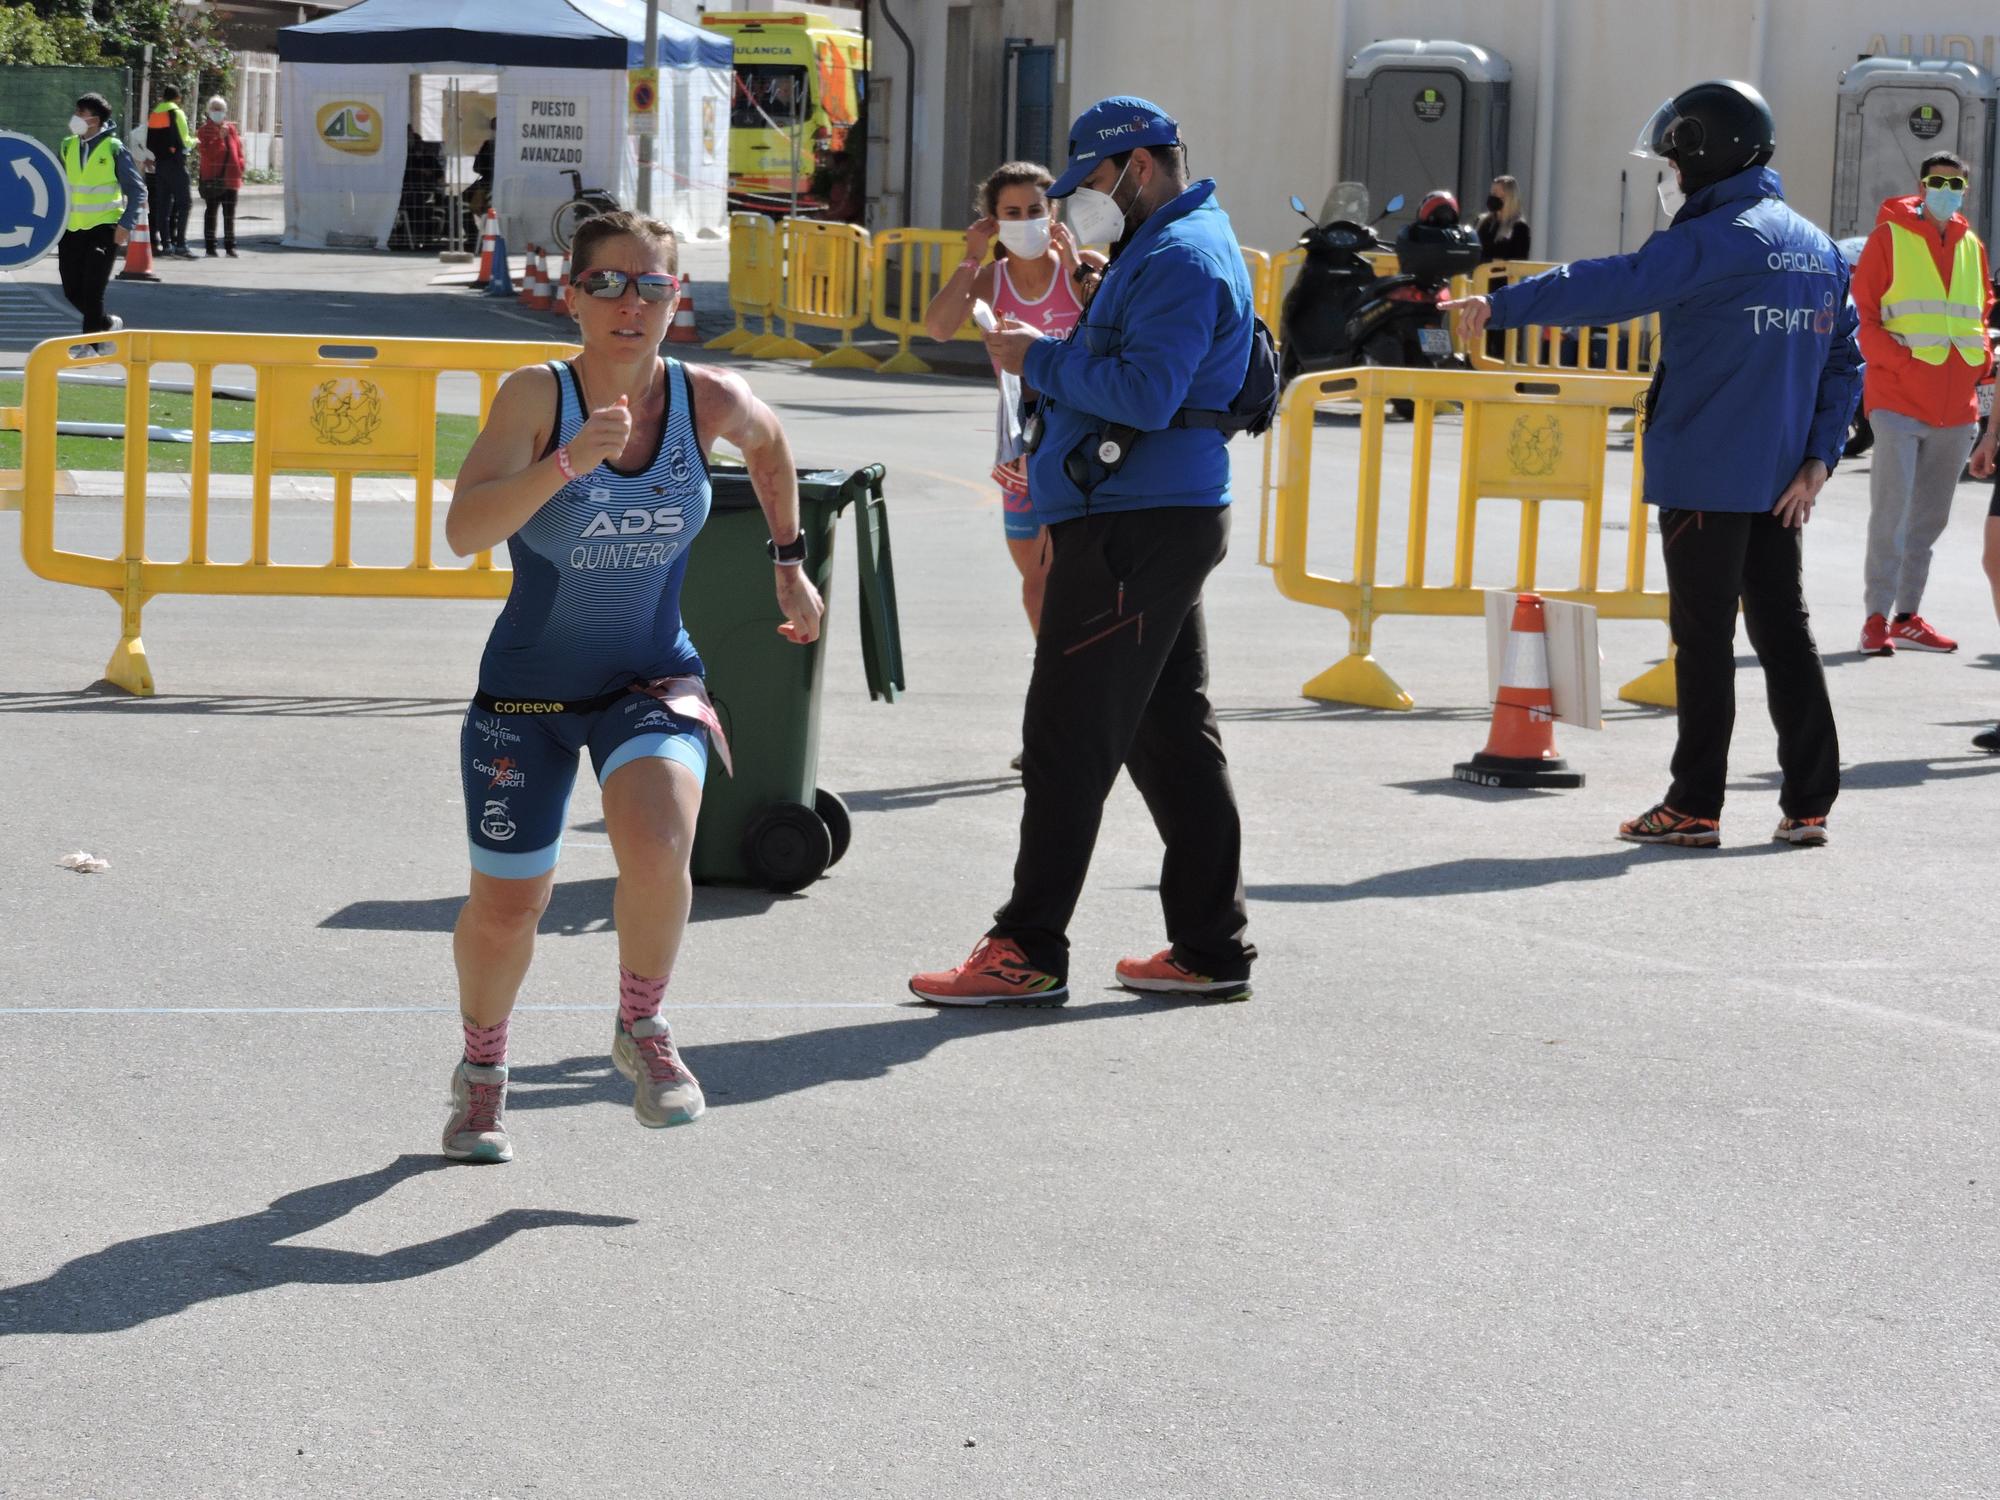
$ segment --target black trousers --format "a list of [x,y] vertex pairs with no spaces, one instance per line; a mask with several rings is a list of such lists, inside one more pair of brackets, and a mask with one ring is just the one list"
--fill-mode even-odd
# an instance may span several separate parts
[[990,933],[1018,943],[1036,968],[1067,978],[1069,925],[1091,861],[1105,803],[1122,765],[1143,797],[1166,846],[1160,884],[1167,934],[1178,959],[1198,972],[1222,979],[1246,978],[1256,950],[1245,941],[1247,912],[1240,866],[1241,826],[1215,715],[1208,700],[1203,586],[1228,549],[1229,509],[1176,507],[1088,516],[1050,526],[1052,557],[1023,728],[1024,811],[1012,894]]
[[191,210],[190,182],[185,159],[162,157],[157,159],[153,179],[157,187],[158,197],[151,221],[155,253],[186,249],[187,227]]
[[118,261],[118,248],[115,242],[116,225],[104,224],[85,229],[67,231],[58,243],[58,267],[65,298],[82,314],[82,332],[88,334],[108,330],[112,323],[104,308],[106,288]]
[[221,182],[203,181],[199,189],[204,202],[204,226],[205,248],[211,255],[217,250],[217,222],[219,209],[223,220],[223,249],[233,251],[235,247],[235,223],[239,190],[224,186]]
[[1782,781],[1780,805],[1787,818],[1826,816],[1839,791],[1839,753],[1836,726],[1802,588],[1802,530],[1785,526],[1769,513],[1706,512],[1662,509],[1659,518],[1670,598],[1670,625],[1675,644],[1679,726],[1667,803],[1689,817],[1718,818],[1723,807],[1729,746],[1735,718],[1735,622],[1739,599],[1750,643],[1764,672],[1769,709],[1777,734]]

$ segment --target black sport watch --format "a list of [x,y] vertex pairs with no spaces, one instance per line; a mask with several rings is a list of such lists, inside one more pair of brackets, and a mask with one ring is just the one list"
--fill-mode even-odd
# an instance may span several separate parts
[[805,537],[802,529],[792,542],[782,545],[771,539],[767,539],[766,550],[774,564],[793,565],[803,564],[807,554]]

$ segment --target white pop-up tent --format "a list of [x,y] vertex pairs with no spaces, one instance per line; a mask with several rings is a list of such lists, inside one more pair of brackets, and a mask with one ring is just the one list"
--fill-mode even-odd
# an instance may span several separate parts
[[[364,0],[344,11],[279,31],[286,142],[286,243],[306,246],[386,244],[394,226],[409,147],[414,75],[456,75],[492,97],[495,120],[494,199],[510,246],[549,242],[553,212],[573,195],[570,171],[580,174],[582,186],[607,189],[625,206],[637,206],[638,165],[630,73],[644,63],[645,6],[638,0]],[[728,38],[664,15],[659,18],[659,143],[654,155],[653,212],[685,235],[726,233],[732,48]]]

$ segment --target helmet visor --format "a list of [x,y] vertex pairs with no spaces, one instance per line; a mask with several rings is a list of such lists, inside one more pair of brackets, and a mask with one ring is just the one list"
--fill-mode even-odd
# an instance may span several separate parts
[[1662,104],[1641,129],[1631,153],[1635,157],[1665,159],[1672,145],[1674,127],[1678,123],[1680,116],[1673,100],[1669,99]]

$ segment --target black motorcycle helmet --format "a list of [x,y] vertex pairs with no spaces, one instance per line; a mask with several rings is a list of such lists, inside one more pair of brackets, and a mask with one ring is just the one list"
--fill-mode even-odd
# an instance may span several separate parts
[[1756,88],[1740,81],[1716,80],[1696,84],[1662,105],[1642,130],[1632,154],[1664,158],[1679,166],[1685,192],[1690,194],[1745,170],[1771,161],[1775,146],[1775,122],[1768,105]]

